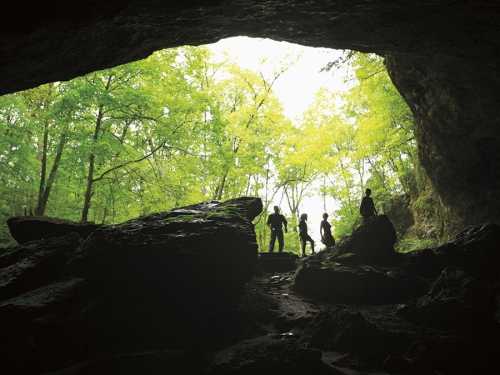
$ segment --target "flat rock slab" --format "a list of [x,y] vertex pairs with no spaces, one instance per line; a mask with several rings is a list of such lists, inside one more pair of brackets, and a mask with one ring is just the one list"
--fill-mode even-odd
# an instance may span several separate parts
[[18,243],[23,244],[27,242],[50,238],[63,236],[73,232],[77,233],[80,237],[85,238],[91,233],[100,227],[100,225],[89,223],[78,223],[71,221],[62,219],[46,217],[20,216],[8,218],[7,222],[11,235]]
[[411,298],[420,296],[426,293],[428,285],[424,280],[401,273],[396,270],[386,270],[367,265],[359,265],[345,266],[341,264],[324,263],[320,261],[309,260],[303,262],[296,272],[294,284],[295,290],[309,297],[336,303],[363,304],[386,304],[403,302]]

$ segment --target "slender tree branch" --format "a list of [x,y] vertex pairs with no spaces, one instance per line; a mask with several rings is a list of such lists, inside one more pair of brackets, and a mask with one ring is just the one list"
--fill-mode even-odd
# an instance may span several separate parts
[[99,176],[93,179],[94,180],[91,181],[96,182],[102,179],[108,174],[116,170],[124,167],[131,164],[140,162],[148,158],[161,148],[166,144],[166,141],[164,141],[150,152],[147,154],[137,159],[127,161],[117,165],[105,171]]

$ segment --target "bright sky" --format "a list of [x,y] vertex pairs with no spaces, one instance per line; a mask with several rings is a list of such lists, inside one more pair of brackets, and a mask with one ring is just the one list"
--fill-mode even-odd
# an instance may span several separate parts
[[[292,120],[298,119],[313,101],[316,93],[322,86],[334,91],[342,91],[347,89],[347,85],[344,80],[348,73],[341,68],[332,70],[328,72],[321,72],[322,68],[342,55],[342,51],[323,48],[313,48],[285,42],[278,42],[274,40],[244,37],[235,37],[222,40],[207,47],[213,52],[215,60],[222,60],[226,55],[232,61],[245,68],[260,72],[266,77],[270,77],[285,63],[296,62],[279,78],[274,87],[274,92],[283,104],[285,115]],[[305,198],[302,205],[301,211],[308,214],[308,224],[310,234],[317,243],[317,248],[321,247],[319,231],[319,227],[323,212],[323,200],[317,191],[318,186],[311,188],[313,193]],[[273,204],[279,205],[285,215],[290,214],[285,200],[281,201],[279,195]],[[330,198],[326,203],[328,213],[332,216],[333,212],[337,207],[336,202]]]
[[293,120],[304,112],[313,101],[315,93],[323,86],[336,91],[346,90],[347,86],[343,80],[347,73],[341,69],[324,72],[320,71],[327,63],[337,59],[342,55],[342,51],[324,48],[315,48],[267,39],[243,37],[235,37],[221,40],[207,47],[214,53],[215,60],[222,60],[225,55],[242,67],[263,73],[264,77],[270,77],[285,64],[294,64],[279,78],[274,87],[274,92],[283,104],[286,116]]

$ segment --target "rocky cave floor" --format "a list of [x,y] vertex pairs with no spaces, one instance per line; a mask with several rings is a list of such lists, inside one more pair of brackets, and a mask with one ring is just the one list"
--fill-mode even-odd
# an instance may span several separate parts
[[394,252],[395,230],[389,219],[382,215],[358,228],[335,247],[301,259],[290,253],[258,253],[252,221],[263,209],[259,198],[240,198],[224,202],[206,202],[134,219],[118,225],[93,226],[46,218],[20,217],[9,219],[9,229],[19,244],[0,252],[0,318],[2,373],[69,375],[100,374],[184,374],[188,375],[311,374],[368,374],[449,375],[481,373],[500,374],[500,227],[494,223],[468,227],[453,240],[439,247],[402,254]]
[[389,374],[384,371],[380,371],[381,363],[373,358],[364,358],[352,353],[331,350],[327,342],[331,337],[320,328],[336,315],[341,319],[346,319],[346,332],[341,332],[340,335],[350,335],[346,340],[352,340],[351,344],[365,346],[363,334],[364,324],[375,325],[388,335],[397,334],[416,336],[418,328],[400,318],[395,313],[397,306],[392,305],[378,306],[360,306],[338,305],[309,299],[298,294],[293,289],[294,272],[277,272],[263,274],[255,277],[247,287],[241,308],[243,313],[253,317],[259,336],[239,344],[240,348],[249,345],[248,360],[252,360],[252,346],[259,345],[271,348],[267,352],[269,362],[279,357],[279,352],[284,348],[300,348],[304,351],[279,361],[289,361],[294,372],[298,367],[301,372],[308,372],[311,368],[321,368],[324,373],[352,375],[363,374]]
[[[414,323],[404,318],[402,313],[408,305],[402,304],[365,305],[359,304],[336,304],[302,296],[294,290],[295,271],[264,273],[252,279],[246,288],[239,311],[245,322],[251,322],[252,330],[244,332],[248,337],[219,352],[211,364],[210,374],[246,374],[271,371],[282,374],[302,374],[306,373],[354,375],[466,373],[470,370],[454,364],[455,355],[465,354],[469,360],[478,355],[467,342],[465,335],[459,330],[433,328]],[[472,368],[482,368],[486,363],[469,363]],[[487,358],[476,358],[479,362]],[[350,285],[343,285],[347,290]]]

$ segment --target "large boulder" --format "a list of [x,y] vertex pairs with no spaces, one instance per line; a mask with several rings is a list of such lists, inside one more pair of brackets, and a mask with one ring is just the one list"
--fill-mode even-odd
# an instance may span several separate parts
[[361,304],[377,304],[398,303],[424,294],[428,288],[428,284],[422,279],[409,275],[398,269],[384,269],[368,265],[359,264],[345,265],[341,263],[343,256],[338,261],[332,260],[309,259],[302,262],[295,275],[294,284],[295,290],[307,296],[336,303]]
[[167,342],[172,349],[203,345],[205,340],[212,341],[216,338],[224,338],[225,318],[241,296],[243,285],[254,275],[258,255],[254,227],[250,220],[260,212],[261,203],[259,198],[243,198],[223,202],[208,202],[134,219],[118,225],[104,227],[94,232],[82,245],[78,254],[68,266],[71,274],[86,279],[96,298],[87,311],[88,330],[93,346],[102,351],[114,350],[120,352],[141,350],[145,336],[150,347],[161,347]]
[[116,296],[116,292],[125,288],[127,297],[138,291],[137,297],[143,298],[145,291],[155,292],[155,297],[165,300],[174,298],[177,305],[185,301],[210,304],[216,293],[230,297],[235,295],[246,281],[253,275],[257,262],[257,247],[252,219],[260,212],[260,198],[243,198],[223,202],[209,202],[142,217],[117,225],[107,226],[93,232],[82,245],[78,253],[69,266],[71,272],[98,285],[103,294],[107,289]]
[[30,241],[35,241],[48,238],[60,237],[72,232],[79,234],[82,238],[86,238],[88,235],[101,226],[96,224],[88,223],[77,223],[72,221],[55,218],[46,217],[24,216],[15,216],[17,217],[12,217],[7,220],[7,225],[12,236],[18,243],[23,244]]
[[338,246],[342,252],[348,252],[353,253],[361,257],[367,262],[383,262],[392,258],[395,253],[394,246],[397,240],[396,231],[392,223],[386,215],[378,215],[369,219],[353,231],[353,233],[342,240]]
[[38,373],[68,366],[83,360],[122,353],[137,353],[154,349],[195,350],[216,345],[237,333],[238,322],[232,318],[245,283],[253,276],[257,263],[257,245],[252,220],[262,209],[260,198],[240,198],[224,202],[207,202],[142,217],[116,225],[103,226],[95,230],[84,240],[76,233],[27,243],[10,249],[0,257],[0,317],[3,336],[10,344],[2,347],[3,367],[10,373]]

